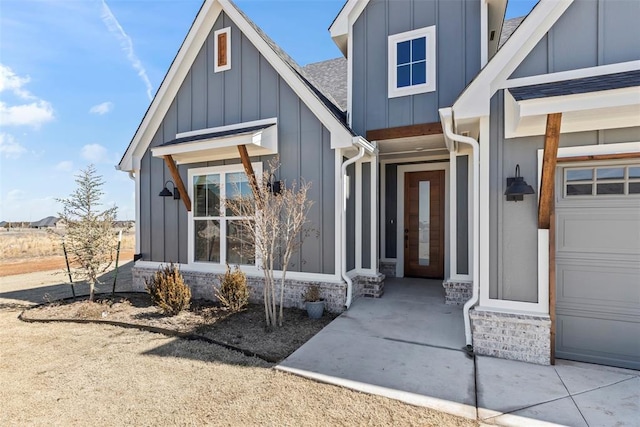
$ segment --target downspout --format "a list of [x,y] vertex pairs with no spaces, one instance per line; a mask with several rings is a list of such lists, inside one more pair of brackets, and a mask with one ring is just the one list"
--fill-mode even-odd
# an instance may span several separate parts
[[463,310],[464,323],[465,327],[466,349],[467,353],[473,353],[473,346],[469,310],[476,305],[479,299],[479,250],[480,246],[479,237],[479,192],[480,188],[479,181],[480,176],[479,169],[480,164],[479,159],[479,145],[478,141],[470,137],[453,133],[453,112],[451,108],[440,109],[440,116],[445,136],[453,142],[457,142],[467,144],[471,146],[473,151],[473,248],[473,272],[472,297],[465,304]]
[[348,310],[352,302],[353,283],[347,274],[347,259],[346,248],[347,244],[346,229],[346,209],[347,205],[346,196],[346,171],[347,167],[364,157],[365,151],[364,146],[360,145],[359,150],[357,155],[345,161],[342,165],[341,170],[342,189],[341,226],[341,275],[347,285],[347,293],[345,306]]

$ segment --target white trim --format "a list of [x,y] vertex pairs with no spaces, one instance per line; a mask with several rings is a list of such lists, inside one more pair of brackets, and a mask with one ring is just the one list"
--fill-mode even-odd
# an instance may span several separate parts
[[210,133],[214,133],[230,131],[245,128],[257,126],[268,125],[277,125],[278,120],[277,117],[270,118],[246,122],[243,122],[230,125],[216,127],[196,130],[178,133],[176,135],[176,139],[197,136],[206,134]]
[[[332,283],[338,284],[342,283],[342,279],[336,275],[316,273],[297,272],[288,270],[285,277],[290,280],[296,280],[313,282]],[[226,266],[222,264],[209,264],[205,263],[187,264],[175,264],[173,265],[178,265],[181,271],[188,272],[208,273],[219,274],[226,272]],[[134,267],[156,269],[167,264],[163,262],[156,262],[139,260],[135,262]],[[250,277],[264,277],[263,270],[254,266],[242,266],[243,273]],[[282,277],[282,270],[274,270],[274,277],[278,279]]]
[[369,1],[370,0],[348,0],[329,28],[330,35],[345,57],[349,57],[352,51],[349,43],[352,39],[351,34],[352,26],[364,10]]
[[[387,57],[388,69],[388,97],[392,98],[423,93],[436,91],[436,26],[427,27],[413,30],[388,36],[388,53]],[[425,59],[426,73],[426,83],[397,88],[397,44],[422,37],[426,37],[426,55]]]
[[134,171],[135,177],[135,188],[134,192],[135,196],[135,254],[141,254],[141,195],[141,189],[140,168]]
[[362,185],[363,184],[362,177],[362,160],[355,162],[355,225],[354,223],[355,231],[355,257],[354,262],[356,271],[362,269],[362,239],[363,235],[362,230],[362,214],[363,210],[362,201],[363,196],[362,195],[363,190]]
[[278,154],[278,132],[276,124],[269,127],[259,130],[220,137],[216,137],[151,148],[151,152],[154,157],[161,157],[165,155],[172,155],[177,164],[183,164],[240,158],[237,147],[244,144],[250,157]]
[[405,173],[410,172],[444,170],[445,182],[445,200],[443,201],[445,205],[445,227],[444,234],[445,238],[444,247],[444,278],[449,277],[450,273],[449,259],[446,255],[450,244],[449,237],[449,205],[448,200],[450,192],[449,171],[450,166],[448,162],[440,162],[436,163],[427,163],[407,165],[398,165],[397,170],[397,222],[396,245],[396,277],[404,277],[404,193]]
[[450,155],[449,166],[450,164],[449,175],[450,182],[449,191],[449,204],[450,208],[449,215],[449,219],[451,226],[449,230],[450,236],[449,256],[450,272],[450,276],[457,275],[457,153],[454,151],[450,151]]
[[456,122],[464,119],[477,118],[490,115],[490,99],[533,49],[542,38],[564,13],[573,2],[573,0],[540,0],[521,24],[458,98],[452,107]]
[[280,58],[268,44],[229,0],[206,0],[196,18],[166,76],[117,168],[124,171],[133,171],[132,160],[134,155],[144,155],[175,97],[218,17],[223,10],[238,27],[241,32],[256,48],[310,110],[330,132],[332,148],[350,147],[352,143],[352,135],[345,125],[337,119],[324,103],[311,90],[294,70]]
[[546,119],[548,114],[562,112],[562,133],[621,128],[636,126],[640,126],[640,92],[637,87],[630,87],[584,93],[516,101],[508,89],[504,91],[504,128],[505,138],[511,138],[538,135],[544,135],[546,128]]
[[[480,167],[479,174],[479,186],[480,190],[479,199],[479,212],[473,212],[473,215],[479,215],[479,228],[478,232],[479,240],[479,271],[477,275],[480,294],[479,305],[485,305],[489,304],[489,293],[490,277],[489,273],[490,257],[490,246],[489,242],[490,234],[490,207],[488,194],[490,194],[490,173],[489,169],[490,161],[490,148],[488,143],[490,140],[490,127],[489,118],[486,116],[480,120],[480,131],[479,140],[480,144],[479,160],[479,164],[485,167]],[[470,268],[470,273],[473,274],[473,268]]]
[[378,157],[376,156],[371,158],[371,162],[370,199],[370,210],[371,218],[370,229],[371,237],[370,268],[375,271],[379,271],[379,266],[378,262],[379,250],[378,219],[379,204],[378,191]]
[[334,260],[334,273],[337,277],[341,275],[342,249],[341,219],[343,202],[342,191],[343,180],[342,177],[341,172],[343,153],[343,149],[337,149],[334,153],[334,195],[334,245],[335,249]]
[[632,71],[640,69],[640,60],[632,61],[584,68],[552,73],[531,76],[513,79],[509,79],[502,82],[495,87],[498,89],[503,89],[549,83],[610,74]]
[[[196,176],[210,174],[218,174],[222,175],[227,173],[244,172],[244,166],[240,163],[230,165],[201,167],[188,169],[188,175],[187,190],[192,203],[192,209],[188,211],[188,228],[188,264],[190,268],[197,266],[220,266],[225,267],[227,262],[226,251],[226,224],[228,220],[220,220],[220,263],[196,262],[194,259],[194,245],[195,241],[194,236],[194,212],[193,177]],[[255,175],[259,177],[262,175],[263,167],[262,162],[254,162],[252,165]],[[220,196],[221,202],[226,197],[226,186],[221,179],[220,192]],[[221,206],[220,218],[228,216],[223,211],[223,206]],[[256,255],[256,264],[255,268],[259,269],[259,261]],[[243,265],[243,272],[246,268],[254,266]]]
[[[214,32],[214,73],[230,70],[231,68],[231,27],[227,27],[222,29],[221,29]],[[218,36],[221,34],[227,34],[226,43],[226,65],[222,66],[218,66],[218,49],[219,51]]]

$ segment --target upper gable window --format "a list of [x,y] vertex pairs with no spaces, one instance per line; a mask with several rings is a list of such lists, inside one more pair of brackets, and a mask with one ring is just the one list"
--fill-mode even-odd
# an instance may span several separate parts
[[214,72],[219,72],[229,70],[231,67],[231,56],[230,52],[231,44],[231,28],[229,27],[214,32]]
[[424,28],[388,36],[388,65],[389,71],[388,94],[389,98],[436,91],[436,72],[435,25]]

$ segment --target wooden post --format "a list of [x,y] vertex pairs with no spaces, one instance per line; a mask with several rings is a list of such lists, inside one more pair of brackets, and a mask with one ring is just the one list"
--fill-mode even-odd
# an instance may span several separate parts
[[262,206],[262,199],[257,180],[245,145],[238,145],[238,149],[243,166],[253,192],[256,203],[260,210]]
[[547,115],[542,172],[538,212],[538,229],[550,229],[550,217],[553,204],[555,181],[555,175],[557,160],[557,155],[561,124],[562,113],[555,113]]
[[191,210],[191,201],[188,194],[180,175],[178,170],[171,155],[165,155],[163,157],[168,168],[171,174],[175,184],[180,194],[182,200],[188,212],[192,211]]

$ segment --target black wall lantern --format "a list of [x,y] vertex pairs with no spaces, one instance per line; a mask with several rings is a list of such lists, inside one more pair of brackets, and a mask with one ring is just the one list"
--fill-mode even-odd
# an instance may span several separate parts
[[[170,180],[169,180],[165,182],[163,190],[159,193],[159,196],[164,197],[169,197],[173,196],[173,199],[176,200],[180,199],[180,195],[178,191],[177,191],[174,183]],[[168,183],[171,183],[173,188],[173,192],[168,189],[167,186]]]
[[281,181],[277,180],[276,180],[274,175],[271,175],[269,182],[267,182],[267,187],[268,191],[276,195],[281,193],[281,189],[282,185],[281,186]]
[[504,194],[507,201],[522,201],[525,194],[535,194],[534,189],[524,181],[523,177],[520,176],[520,169],[518,163],[515,170],[515,177],[511,177],[507,178],[507,188]]

